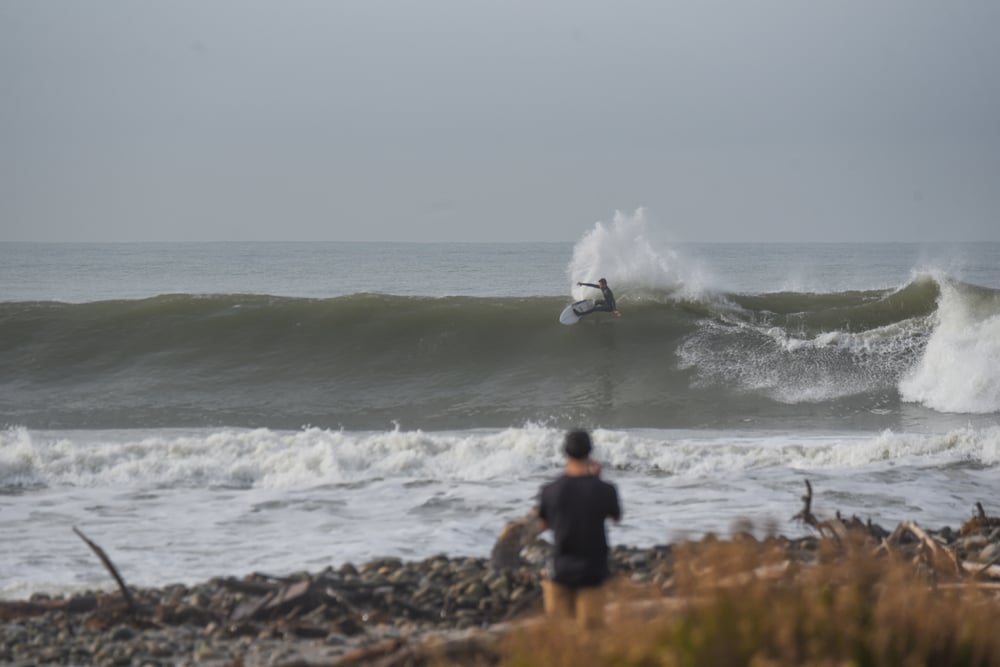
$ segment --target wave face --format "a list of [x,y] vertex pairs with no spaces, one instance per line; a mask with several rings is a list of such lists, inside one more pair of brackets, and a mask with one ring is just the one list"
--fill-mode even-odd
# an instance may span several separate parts
[[869,428],[894,427],[912,406],[941,413],[990,414],[1000,411],[1000,292],[924,275],[897,289],[829,293],[689,294],[659,286],[626,286],[620,320],[598,313],[569,328],[556,322],[566,297],[420,297],[361,294],[325,299],[238,295],[180,295],[75,304],[51,302],[0,302],[0,415],[3,423],[33,428],[238,427],[384,429],[396,423],[406,428],[436,429],[583,424],[611,427],[716,427],[774,420]]

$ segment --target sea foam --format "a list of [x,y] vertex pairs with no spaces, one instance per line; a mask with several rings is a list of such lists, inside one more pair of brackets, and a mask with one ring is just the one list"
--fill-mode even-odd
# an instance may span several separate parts
[[969,413],[985,413],[1000,412],[1000,301],[995,292],[984,295],[977,295],[967,288],[945,281],[941,285],[941,290],[934,328],[920,361],[900,380],[899,389],[902,400],[919,403],[942,412]]
[[[49,488],[234,488],[288,489],[320,485],[349,485],[391,479],[488,483],[547,475],[561,466],[562,431],[539,426],[492,431],[430,432],[393,430],[382,432],[347,432],[311,428],[290,432],[264,429],[142,433],[126,431],[90,432],[32,432],[19,428],[0,431],[0,489]],[[731,432],[711,433],[662,430],[595,430],[596,456],[612,468],[633,473],[697,478],[770,467],[809,469],[846,468],[888,464],[933,465],[969,461],[988,466],[1000,463],[1000,428],[960,429],[944,434],[850,433],[778,435]]]

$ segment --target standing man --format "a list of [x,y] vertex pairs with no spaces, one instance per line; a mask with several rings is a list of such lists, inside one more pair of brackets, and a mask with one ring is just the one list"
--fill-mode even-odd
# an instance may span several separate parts
[[617,317],[622,316],[616,307],[616,303],[614,295],[612,291],[608,286],[606,279],[602,277],[597,284],[577,282],[577,286],[585,286],[600,289],[604,298],[595,302],[595,307],[592,312],[611,312]]
[[550,577],[543,582],[544,606],[547,615],[574,618],[584,627],[593,627],[602,625],[605,593],[603,585],[610,575],[608,563],[608,545],[605,527],[605,519],[620,520],[621,512],[616,486],[599,479],[600,465],[589,457],[593,446],[589,433],[583,430],[575,430],[565,434],[564,449],[567,459],[563,475],[543,486],[540,493],[539,520],[541,530],[552,529],[554,535]]

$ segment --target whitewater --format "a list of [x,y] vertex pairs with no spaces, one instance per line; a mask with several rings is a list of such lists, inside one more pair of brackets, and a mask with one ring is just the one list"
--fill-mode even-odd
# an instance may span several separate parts
[[[788,519],[798,511],[805,478],[813,482],[817,514],[839,511],[887,524],[908,518],[930,526],[956,525],[1000,494],[1000,244],[932,245],[676,244],[640,210],[595,224],[570,244],[0,244],[0,531],[0,598],[113,586],[102,566],[71,530],[75,525],[104,547],[131,585],[189,583],[219,575],[308,570],[381,556],[421,558],[437,553],[487,555],[502,525],[530,509],[539,485],[559,470],[562,432],[577,425],[592,429],[607,478],[619,486],[626,517],[611,533],[612,542],[649,546],[750,525],[756,532],[804,533]],[[595,295],[575,283],[604,277],[615,290],[623,318],[591,316],[568,328],[556,320],[567,302]]]

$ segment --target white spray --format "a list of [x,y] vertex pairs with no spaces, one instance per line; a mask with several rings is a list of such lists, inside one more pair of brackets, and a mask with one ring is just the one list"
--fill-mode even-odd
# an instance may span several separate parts
[[650,235],[644,209],[640,207],[631,216],[617,210],[610,224],[598,221],[577,243],[567,273],[574,299],[595,297],[594,291],[590,288],[575,286],[578,281],[596,283],[600,277],[606,278],[620,300],[624,295],[630,299],[640,298],[647,293],[675,292],[683,286],[689,288],[693,282],[684,273],[682,260],[676,251],[653,240]]
[[988,303],[975,303],[971,295],[961,293],[955,285],[942,282],[937,314],[937,323],[921,360],[898,384],[902,400],[920,403],[932,409],[943,412],[983,414],[1000,411],[1000,314],[995,299],[990,299]]

